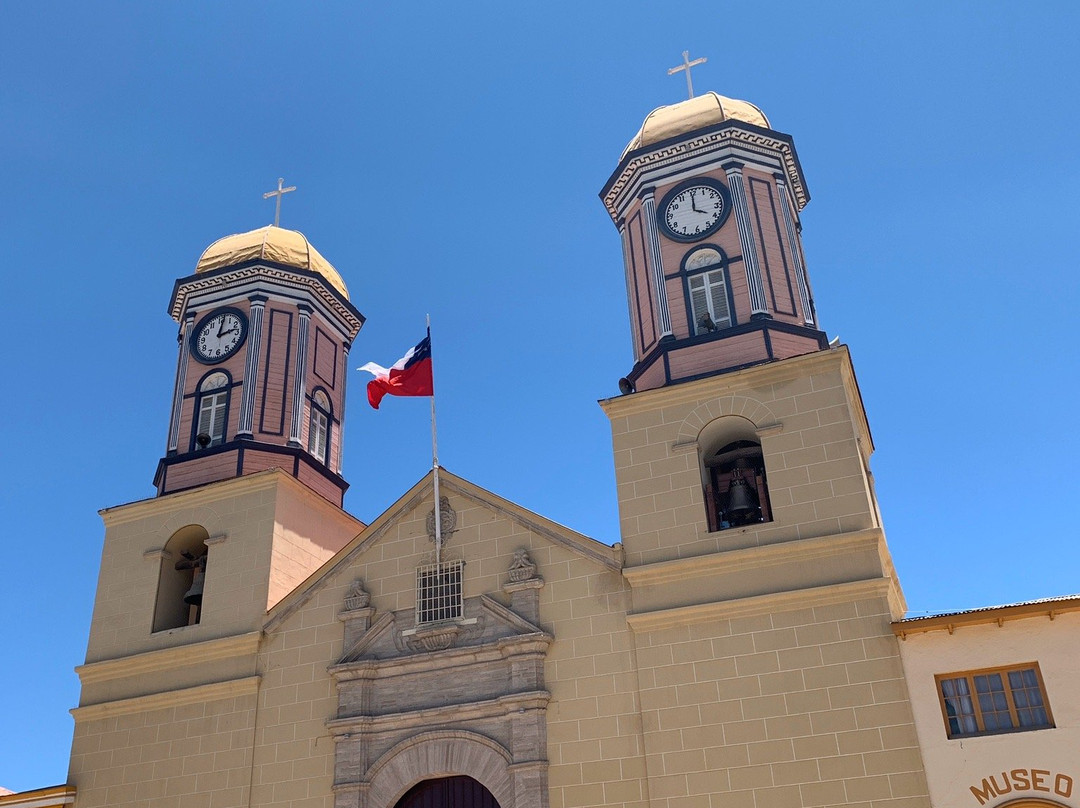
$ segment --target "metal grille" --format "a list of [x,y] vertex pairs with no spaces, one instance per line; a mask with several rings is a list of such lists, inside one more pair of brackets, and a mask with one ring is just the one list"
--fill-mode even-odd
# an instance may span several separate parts
[[417,570],[417,595],[416,624],[422,624],[461,618],[463,614],[462,571],[464,562],[459,560],[421,566]]

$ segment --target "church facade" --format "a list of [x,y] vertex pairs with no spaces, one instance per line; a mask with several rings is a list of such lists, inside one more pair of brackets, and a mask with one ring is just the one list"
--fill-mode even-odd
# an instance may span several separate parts
[[67,786],[0,798],[0,805],[371,808],[478,804],[511,808],[637,807],[688,808],[854,805],[884,807],[1080,804],[1074,789],[1076,740],[1075,599],[924,620],[904,620],[905,602],[888,550],[869,466],[873,445],[850,354],[820,329],[800,239],[799,213],[810,198],[793,143],[754,105],[709,93],[650,113],[600,194],[621,238],[634,364],[603,408],[611,423],[622,541],[612,547],[571,531],[448,472],[426,475],[370,525],[342,510],[341,456],[347,355],[364,322],[337,270],[299,234],[273,226],[220,240],[174,288],[172,314],[181,328],[168,443],[156,472],[157,497],[104,510],[105,543],[75,729]]

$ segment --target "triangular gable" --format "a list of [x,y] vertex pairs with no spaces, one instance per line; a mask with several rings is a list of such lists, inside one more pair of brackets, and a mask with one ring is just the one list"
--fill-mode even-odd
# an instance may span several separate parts
[[[471,634],[467,631],[458,644],[457,653],[461,649],[505,640],[511,637],[550,637],[543,629],[527,620],[488,595],[480,595],[474,602],[469,604],[471,613],[480,613],[481,617],[476,631]],[[338,664],[343,665],[356,662],[372,654],[380,660],[417,654],[419,650],[402,648],[399,639],[394,637],[395,613],[383,612],[351,648],[346,649]]]
[[[622,567],[622,545],[610,546],[561,525],[451,473],[440,467],[439,473],[440,493],[453,492],[518,524],[524,528],[612,571],[619,571]],[[415,509],[433,489],[433,472],[429,472],[348,544],[280,602],[269,613],[263,630],[271,630],[312,598],[333,575],[355,560],[380,539],[401,517]]]

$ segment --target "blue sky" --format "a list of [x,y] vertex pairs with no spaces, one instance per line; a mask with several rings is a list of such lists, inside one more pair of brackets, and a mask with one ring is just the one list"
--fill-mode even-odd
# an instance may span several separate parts
[[[891,549],[913,614],[1076,592],[1078,472],[1077,230],[1080,6],[1073,3],[533,3],[96,3],[7,4],[0,39],[0,339],[7,392],[0,406],[10,434],[0,458],[0,506],[7,522],[7,572],[0,593],[0,786],[21,790],[65,781],[79,664],[84,654],[103,533],[97,509],[151,496],[153,470],[164,449],[176,353],[176,326],[165,313],[174,279],[190,273],[202,249],[218,237],[270,223],[274,205],[261,197],[281,177],[299,190],[284,199],[281,225],[301,230],[337,266],[367,321],[350,358],[389,364],[422,335],[425,313],[432,316],[442,462],[449,470],[607,543],[618,539],[610,433],[596,400],[613,395],[632,363],[618,235],[596,195],[648,111],[685,98],[685,80],[665,75],[686,50],[709,61],[694,71],[694,86],[757,102],[778,129],[793,135],[813,199],[803,213],[804,241],[821,324],[851,348],[877,448],[872,464]],[[426,400],[394,400],[373,413],[354,374],[346,434],[347,508],[370,521],[426,472],[431,457]]]

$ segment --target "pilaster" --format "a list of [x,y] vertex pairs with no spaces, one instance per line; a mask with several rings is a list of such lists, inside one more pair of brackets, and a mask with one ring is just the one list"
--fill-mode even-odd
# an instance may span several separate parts
[[195,318],[194,313],[189,313],[184,319],[182,328],[178,337],[179,347],[179,353],[172,408],[171,412],[167,453],[171,455],[178,451],[178,439],[185,386],[189,360],[189,354],[188,347]]
[[302,305],[298,307],[299,316],[296,351],[294,363],[295,372],[293,387],[293,403],[290,424],[289,445],[301,447],[302,423],[306,385],[308,345],[310,330],[310,321],[312,309],[308,306]]
[[774,175],[781,200],[781,207],[788,244],[789,252],[793,261],[803,314],[803,319],[806,325],[811,326],[815,325],[815,315],[810,294],[808,278],[806,272],[800,243],[798,238],[791,199],[783,175],[778,173]]
[[656,315],[659,326],[659,338],[670,337],[672,333],[660,245],[660,239],[656,219],[655,200],[654,193],[651,189],[643,195],[642,205],[656,300]]
[[237,433],[238,437],[252,437],[252,432],[256,389],[258,385],[258,369],[262,343],[262,326],[267,297],[263,295],[252,295],[249,299],[249,334]]
[[758,250],[751,223],[743,180],[742,163],[730,162],[723,166],[726,173],[736,219],[751,305],[752,317],[769,317],[769,311],[758,261]]

